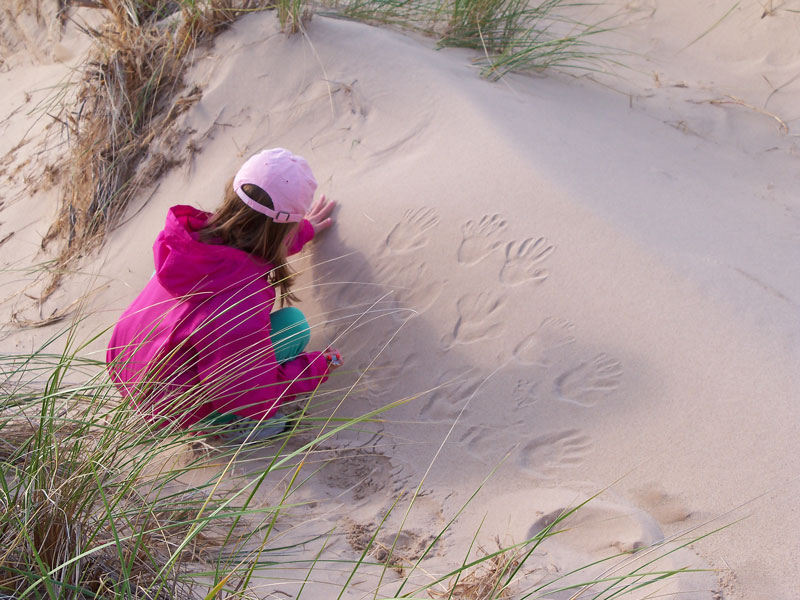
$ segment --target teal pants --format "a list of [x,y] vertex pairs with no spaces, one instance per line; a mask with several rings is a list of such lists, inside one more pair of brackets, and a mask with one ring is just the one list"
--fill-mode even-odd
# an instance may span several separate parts
[[[304,351],[310,339],[310,327],[302,312],[294,307],[285,307],[271,313],[270,318],[271,333],[270,335],[276,360],[280,364],[294,359]],[[242,419],[234,414],[228,413],[220,413],[215,411],[202,420],[216,426],[227,425],[239,421],[250,421],[250,419]],[[272,424],[273,418],[264,420],[259,429],[258,437],[265,437],[279,433],[283,430],[283,424]]]
[[295,358],[304,351],[310,339],[310,328],[302,312],[294,307],[285,307],[270,314],[271,332],[271,338],[277,362],[281,364]]

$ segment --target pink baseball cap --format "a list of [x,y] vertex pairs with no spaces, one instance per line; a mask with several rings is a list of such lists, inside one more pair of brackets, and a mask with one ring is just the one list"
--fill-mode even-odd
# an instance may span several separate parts
[[[247,160],[238,171],[234,179],[233,186],[234,190],[244,203],[277,222],[301,222],[310,209],[317,184],[309,165],[305,159],[281,148],[275,148],[261,151]],[[241,187],[246,184],[256,185],[265,191],[272,200],[274,209],[264,206],[248,196]]]

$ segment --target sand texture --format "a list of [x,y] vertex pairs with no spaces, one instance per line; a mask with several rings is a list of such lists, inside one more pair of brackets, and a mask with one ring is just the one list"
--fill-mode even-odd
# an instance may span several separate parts
[[[622,26],[603,40],[629,53],[592,77],[510,75],[495,83],[480,78],[470,50],[435,50],[428,40],[317,14],[303,35],[282,35],[272,12],[244,17],[198,59],[188,78],[203,94],[178,120],[195,151],[142,195],[98,256],[90,257],[42,307],[31,300],[29,267],[45,260],[39,244],[56,209],[58,185],[31,184],[34,169],[60,150],[46,139],[48,122],[31,110],[66,73],[70,57],[12,55],[0,75],[0,155],[4,155],[1,214],[3,351],[27,349],[60,327],[30,328],[89,291],[94,314],[83,328],[108,328],[149,279],[153,269],[150,248],[170,204],[191,203],[213,211],[225,184],[245,158],[263,147],[284,146],[309,159],[323,193],[338,200],[337,223],[296,260],[300,305],[314,326],[312,347],[339,346],[347,363],[322,390],[329,396],[353,386],[337,414],[354,416],[406,397],[382,422],[331,438],[316,456],[319,475],[299,494],[310,503],[282,525],[286,537],[336,530],[325,550],[330,558],[358,556],[395,499],[401,498],[372,554],[377,564],[352,581],[346,597],[363,598],[377,586],[383,546],[409,566],[479,486],[482,490],[413,576],[417,580],[459,565],[485,517],[476,541],[484,547],[523,540],[567,508],[606,490],[573,518],[571,530],[542,546],[519,583],[541,581],[612,553],[631,551],[700,527],[703,531],[747,518],[658,562],[664,569],[691,566],[712,570],[679,577],[644,593],[684,599],[799,598],[800,390],[800,179],[797,114],[800,94],[800,14],[784,10],[764,15],[763,3],[746,1],[696,42],[734,3],[703,1],[616,0],[594,10],[592,17],[612,16]],[[336,598],[341,576],[329,568],[304,593],[310,597]],[[298,585],[274,573],[264,573],[264,583],[293,597]],[[392,594],[396,572],[380,582],[382,595]],[[407,513],[408,499],[418,487],[422,493]],[[92,346],[102,352],[107,334]]]

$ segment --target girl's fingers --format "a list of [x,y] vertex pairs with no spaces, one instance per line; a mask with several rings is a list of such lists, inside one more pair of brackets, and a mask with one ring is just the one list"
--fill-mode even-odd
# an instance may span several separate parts
[[335,201],[332,200],[320,205],[318,215],[323,218],[327,217],[331,214],[335,207]]
[[326,196],[322,195],[312,206],[307,216],[310,220],[315,217],[324,218],[330,214],[334,208],[336,203],[332,200],[328,201]]
[[336,205],[336,202],[332,200],[329,201],[325,195],[322,195],[314,204],[306,217],[310,221],[314,228],[315,234],[325,230],[333,224],[333,220],[330,216]]
[[332,218],[327,218],[323,220],[314,224],[315,232],[316,234],[328,228],[332,225]]
[[315,201],[312,207],[311,212],[312,214],[317,212],[325,205],[326,201],[326,196],[323,194]]

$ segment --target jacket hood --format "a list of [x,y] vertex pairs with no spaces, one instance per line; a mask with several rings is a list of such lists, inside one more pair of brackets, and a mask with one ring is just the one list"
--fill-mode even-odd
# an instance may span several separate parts
[[177,205],[169,209],[164,229],[160,232],[154,244],[154,257],[156,276],[163,287],[176,296],[191,294],[212,294],[257,280],[268,272],[271,266],[263,260],[258,259],[243,251],[229,246],[210,244],[199,241],[198,231],[203,227],[211,214],[187,205]]

